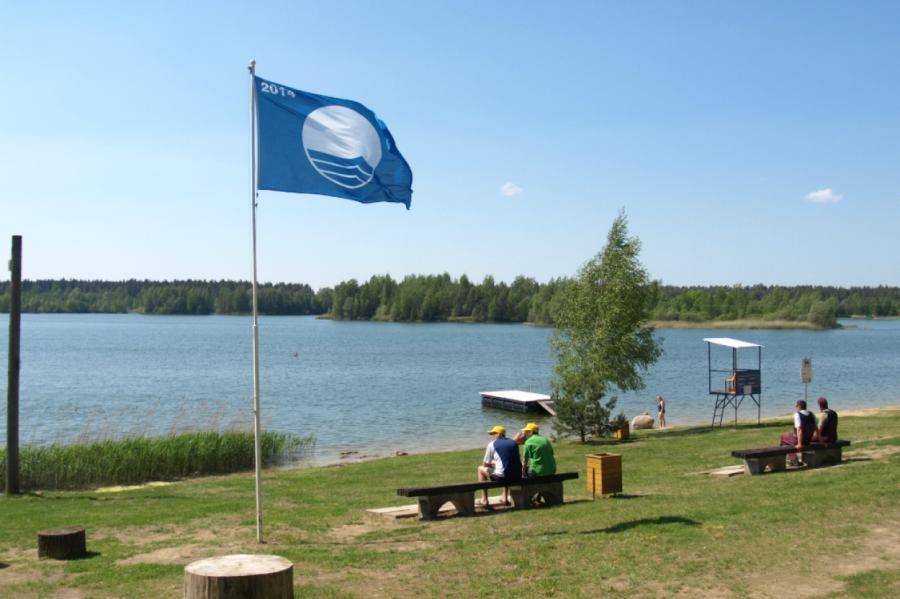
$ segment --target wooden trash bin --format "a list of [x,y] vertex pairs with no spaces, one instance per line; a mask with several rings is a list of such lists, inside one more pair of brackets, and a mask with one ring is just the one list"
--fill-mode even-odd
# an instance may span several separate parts
[[621,454],[600,453],[586,455],[587,474],[586,479],[587,489],[593,496],[614,494],[622,492],[622,479]]
[[620,441],[628,440],[630,436],[630,426],[627,422],[624,425],[614,431],[614,438]]

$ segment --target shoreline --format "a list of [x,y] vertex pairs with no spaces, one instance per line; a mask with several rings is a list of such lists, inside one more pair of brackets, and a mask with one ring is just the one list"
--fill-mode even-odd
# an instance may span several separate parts
[[[364,451],[354,452],[341,456],[340,452],[334,456],[317,458],[313,456],[295,463],[287,464],[273,467],[279,470],[287,470],[303,468],[330,468],[370,461],[415,455],[440,454],[469,451],[484,450],[482,445],[466,447],[449,443],[444,445],[428,447],[418,450],[395,449],[388,452],[377,452],[373,453]],[[884,415],[900,411],[900,403],[886,406],[853,409],[844,411],[838,411],[839,417],[868,417]],[[682,423],[664,428],[645,429],[640,432],[650,432],[654,434],[665,434],[671,431],[676,431],[706,426],[706,421],[693,423]],[[769,423],[790,420],[792,413],[786,413],[782,415],[763,417],[760,423]],[[745,426],[754,424],[752,419],[739,419],[736,424]],[[611,436],[608,440],[610,444],[615,444]],[[724,423],[721,428],[729,428]]]
[[[656,329],[731,329],[748,330],[755,329],[825,331],[835,329],[821,327],[806,321],[751,319],[739,319],[737,320],[712,320],[694,321],[672,320],[648,320],[647,324]],[[382,318],[360,319],[334,319],[329,313],[321,314],[275,314],[261,313],[260,317],[305,317],[336,322],[375,322],[397,324],[458,324],[521,325],[538,328],[554,328],[553,323],[484,321],[476,321],[469,317],[450,317],[444,320],[426,321],[394,321]],[[151,317],[176,316],[197,317],[217,316],[230,317],[248,317],[251,313],[210,313],[196,314],[174,313],[146,313],[140,310],[128,310],[124,312],[59,312],[41,311],[37,312],[23,311],[22,315],[131,315]],[[849,316],[837,320],[851,320],[860,322],[900,320],[900,316],[896,317],[869,317]],[[842,327],[838,324],[837,329],[849,327]]]
[[[646,323],[655,329],[739,329],[748,330],[753,329],[821,331],[834,330],[815,325],[807,321],[752,319],[738,319],[736,320],[713,320],[693,321],[671,320],[650,320]],[[427,321],[394,321],[382,318],[376,318],[361,320],[335,319],[329,314],[315,315],[315,319],[339,322],[376,322],[398,324],[458,324],[521,325],[537,328],[554,328],[554,323],[539,323],[527,321],[519,322],[476,321],[469,317],[450,317],[445,320]],[[876,319],[847,317],[846,320],[880,320]],[[838,324],[835,328],[846,328]]]
[[[647,324],[656,329],[745,329],[794,330],[825,331],[834,329],[821,327],[806,321],[802,321],[778,319],[738,319],[736,320],[713,320],[693,321],[671,320],[648,320]],[[476,321],[469,317],[450,317],[445,320],[427,321],[394,321],[382,318],[375,318],[364,320],[356,320],[334,319],[330,314],[316,315],[316,319],[338,322],[379,322],[397,324],[439,324],[443,323],[462,324],[521,325],[537,328],[554,328],[554,323],[539,323],[527,321],[519,322]],[[866,318],[848,317],[845,320],[880,320]],[[845,328],[838,324],[836,328]]]

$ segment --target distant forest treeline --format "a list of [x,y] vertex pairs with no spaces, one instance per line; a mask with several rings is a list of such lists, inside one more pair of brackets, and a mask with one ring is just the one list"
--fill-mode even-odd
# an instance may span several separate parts
[[[75,280],[62,280],[22,281],[22,308],[23,312],[48,313],[122,313],[132,311],[148,314],[238,314],[251,312],[251,286],[249,282],[237,281],[202,281],[198,280],[168,281],[130,280],[118,282]],[[260,313],[289,315],[323,314],[331,306],[331,290],[325,287],[317,293],[307,284],[260,284],[258,296]],[[9,312],[9,282],[0,282],[0,312]]]
[[[473,283],[464,275],[457,280],[445,275],[409,276],[398,283],[386,275],[373,277],[361,284],[354,280],[344,282],[334,287],[330,312],[333,318],[347,320],[435,321],[448,320],[469,320],[477,322],[528,322],[538,324],[553,324],[562,291],[571,279],[553,279],[544,285],[521,275],[510,284],[504,282],[496,283],[490,275],[480,283]],[[900,316],[900,287],[872,287],[846,288],[815,286],[745,286],[677,287],[654,283],[654,306],[651,317],[655,320],[695,322],[744,319],[801,321],[825,328],[835,327],[837,318],[858,315],[872,317]]]
[[[569,279],[553,279],[544,284],[520,275],[510,285],[488,276],[477,284],[464,275],[458,278],[444,275],[409,275],[398,282],[388,275],[377,275],[362,283],[352,280],[314,291],[308,284],[261,284],[259,290],[259,313],[277,315],[326,315],[343,320],[518,322],[552,325],[561,290],[569,283]],[[837,318],[853,316],[900,317],[900,287],[748,286],[675,287],[655,283],[653,319],[692,322],[749,319],[801,321],[827,328],[834,326]],[[133,311],[148,314],[238,314],[251,312],[250,283],[242,281],[165,281],[131,280],[120,282],[69,280],[23,281],[23,312],[70,313],[100,312],[112,313]],[[0,282],[0,313],[9,311],[9,282]]]

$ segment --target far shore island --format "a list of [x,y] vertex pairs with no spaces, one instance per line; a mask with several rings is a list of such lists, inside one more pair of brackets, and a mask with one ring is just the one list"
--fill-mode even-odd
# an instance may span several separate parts
[[778,329],[823,330],[840,327],[839,323],[832,327],[820,326],[807,321],[800,321],[776,319],[738,319],[736,320],[716,320],[694,321],[668,320],[658,320],[650,321],[650,325],[658,329]]
[[[692,321],[670,320],[652,320],[647,323],[652,327],[658,329],[747,329],[800,330],[827,330],[835,328],[847,328],[837,324],[833,327],[820,326],[807,321],[801,321],[778,319],[738,319],[736,320],[712,320]],[[416,323],[437,322],[443,322],[473,324],[486,324],[469,317],[452,317],[442,321],[411,321]],[[534,327],[552,327],[553,323],[527,322],[509,324],[521,324]],[[344,320],[335,318],[331,313],[316,316],[323,320]],[[366,319],[371,322],[393,322],[388,319],[376,318]],[[865,318],[852,318],[857,321]]]

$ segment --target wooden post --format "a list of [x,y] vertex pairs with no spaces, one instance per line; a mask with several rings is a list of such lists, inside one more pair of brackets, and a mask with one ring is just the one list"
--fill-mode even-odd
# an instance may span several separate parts
[[185,567],[184,586],[184,599],[293,599],[293,564],[289,560],[273,555],[239,555],[217,557],[196,561]]
[[19,433],[19,387],[20,353],[21,291],[21,279],[22,237],[15,234],[12,238],[12,254],[9,266],[11,274],[10,299],[7,405],[7,442],[6,495],[20,494]]
[[61,528],[44,530],[38,533],[38,558],[64,559],[76,559],[86,556],[86,543],[85,528],[73,526]]

